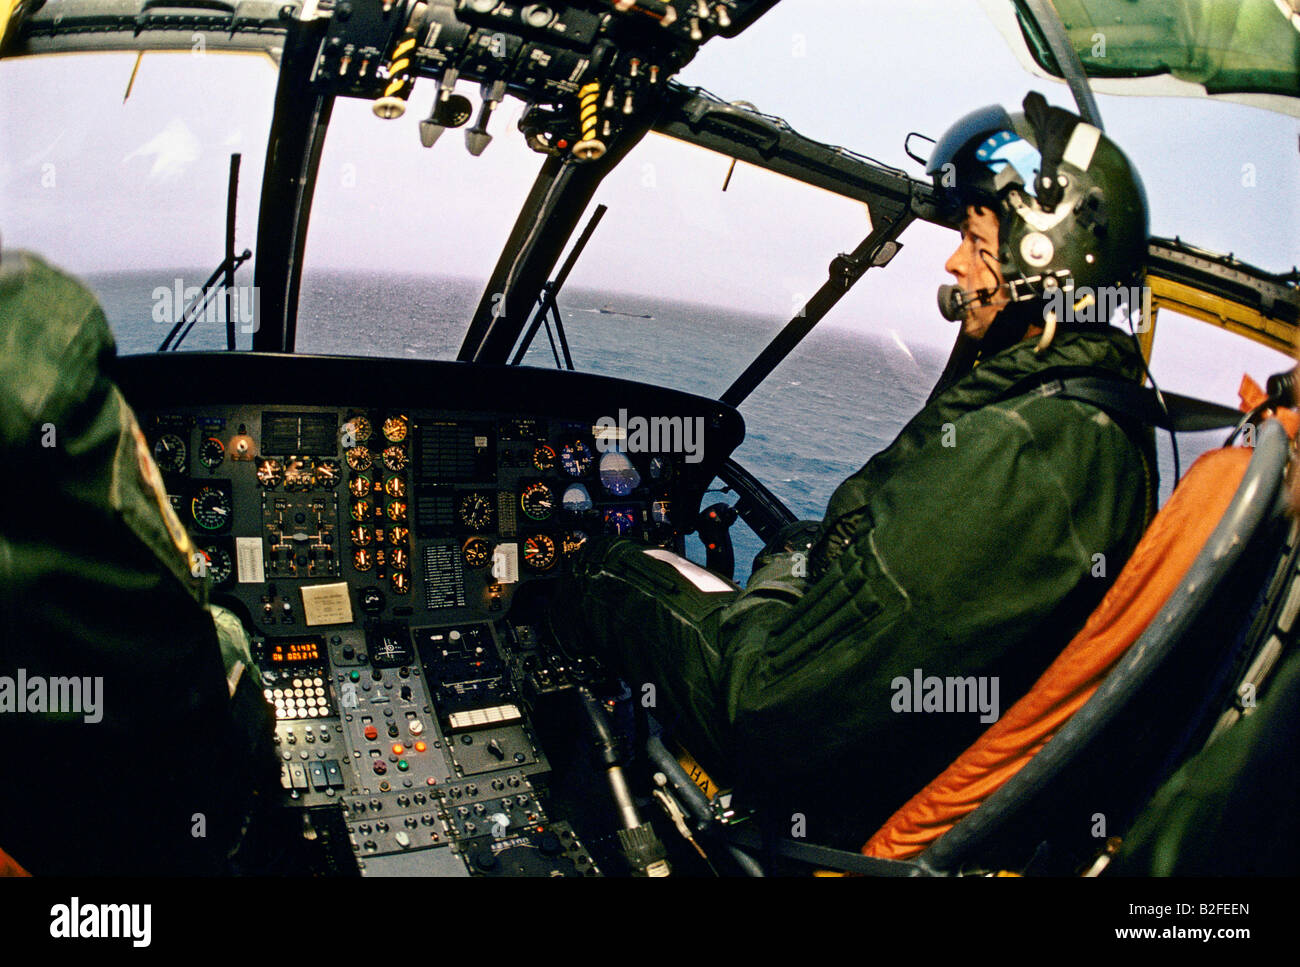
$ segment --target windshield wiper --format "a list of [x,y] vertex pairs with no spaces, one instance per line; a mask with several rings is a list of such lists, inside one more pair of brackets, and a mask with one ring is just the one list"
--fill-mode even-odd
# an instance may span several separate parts
[[[556,298],[598,224],[607,210],[607,205],[599,204],[578,238],[555,279],[544,284],[539,295],[539,305],[517,351],[511,361],[511,366],[520,364],[540,326],[545,323],[553,354],[558,368],[574,369]],[[556,347],[557,334],[564,357],[563,368]],[[552,334],[551,323],[553,317],[556,334]]]
[[[228,294],[231,290],[227,285],[217,286],[217,280],[224,275],[231,275],[252,255],[251,250],[245,249],[241,254],[228,256],[219,265],[205,283],[201,294],[184,312],[179,320],[158,348],[157,352],[175,351],[200,319],[213,296],[219,294]],[[228,308],[227,317],[231,316]]]

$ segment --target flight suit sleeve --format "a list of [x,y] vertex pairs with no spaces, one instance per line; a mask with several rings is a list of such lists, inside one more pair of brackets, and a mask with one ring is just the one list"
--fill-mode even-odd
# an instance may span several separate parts
[[1129,551],[1142,522],[1144,496],[1134,463],[1140,459],[1120,428],[1101,412],[1070,400],[1026,400],[968,413],[875,488],[852,540],[826,573],[793,604],[769,600],[759,619],[732,624],[723,642],[725,698],[740,773],[751,785],[835,783],[857,792],[856,802],[888,813],[940,770],[991,723],[977,713],[920,715],[901,710],[899,681],[910,687],[915,676],[983,676],[997,683],[999,711],[1022,694],[1083,622]]
[[[252,668],[248,636],[233,615],[208,609],[207,587],[195,568],[194,545],[175,513],[143,432],[110,374],[115,347],[105,318],[93,295],[77,281],[24,253],[5,253],[0,270],[0,449],[17,490],[0,505],[0,675],[79,682],[97,701],[75,716],[51,710],[1,716],[0,771],[18,774],[31,749],[77,749],[78,785],[96,791],[93,811],[58,784],[41,783],[0,795],[0,829],[7,830],[5,848],[34,873],[169,873],[218,871],[240,828],[243,797],[275,767],[269,714]],[[194,816],[205,817],[207,836],[192,835]]]

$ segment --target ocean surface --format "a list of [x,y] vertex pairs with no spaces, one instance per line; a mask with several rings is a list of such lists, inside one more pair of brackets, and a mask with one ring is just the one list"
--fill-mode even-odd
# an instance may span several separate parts
[[[905,333],[893,339],[841,329],[816,328],[741,406],[747,437],[734,456],[802,518],[821,519],[834,488],[889,442],[919,409],[946,361],[947,351],[908,343]],[[661,297],[565,288],[558,302],[576,369],[666,386],[716,399],[788,320]],[[304,273],[296,348],[303,353],[454,359],[483,287],[479,280],[310,270]],[[91,275],[85,278],[102,302],[122,355],[156,351],[171,327],[167,309],[178,279],[186,286],[201,285],[211,270],[177,269]],[[220,350],[225,346],[224,324],[208,320],[195,325],[181,351]],[[740,522],[733,528],[738,580],[746,579],[761,542]],[[1223,432],[1178,437],[1183,471],[1200,452],[1221,444]],[[527,365],[555,367],[555,361],[543,328],[524,359]],[[1169,494],[1174,471],[1167,435],[1160,434],[1161,501]],[[702,562],[704,549],[692,538],[689,556]],[[706,502],[735,500],[730,494],[706,495]],[[240,273],[237,284],[251,284],[251,273]],[[238,345],[248,349],[250,336],[243,335]],[[600,313],[605,306],[624,314]],[[246,395],[249,387],[231,390]]]

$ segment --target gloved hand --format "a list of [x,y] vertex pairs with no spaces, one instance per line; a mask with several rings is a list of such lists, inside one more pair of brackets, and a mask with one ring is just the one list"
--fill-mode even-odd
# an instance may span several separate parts
[[804,520],[791,523],[780,529],[777,534],[759,554],[755,557],[752,568],[755,573],[771,563],[777,555],[785,554],[804,553],[806,562],[809,553],[818,536],[822,525],[821,521]]

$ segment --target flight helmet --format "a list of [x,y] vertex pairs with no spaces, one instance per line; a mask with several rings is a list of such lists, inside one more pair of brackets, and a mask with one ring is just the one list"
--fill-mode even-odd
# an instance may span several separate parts
[[[1040,93],[1032,92],[1023,100],[1024,113],[1010,115],[998,104],[979,109],[962,117],[938,140],[927,164],[942,218],[956,227],[969,205],[987,207],[996,214],[1000,227],[998,262],[1008,290],[1001,298],[1017,304],[1050,297],[1058,286],[1068,297],[1073,289],[1133,285],[1143,276],[1148,240],[1148,208],[1143,184],[1129,159],[1102,131],[1063,108],[1048,105]],[[940,309],[948,319],[960,319],[977,294],[946,286],[940,289]]]

